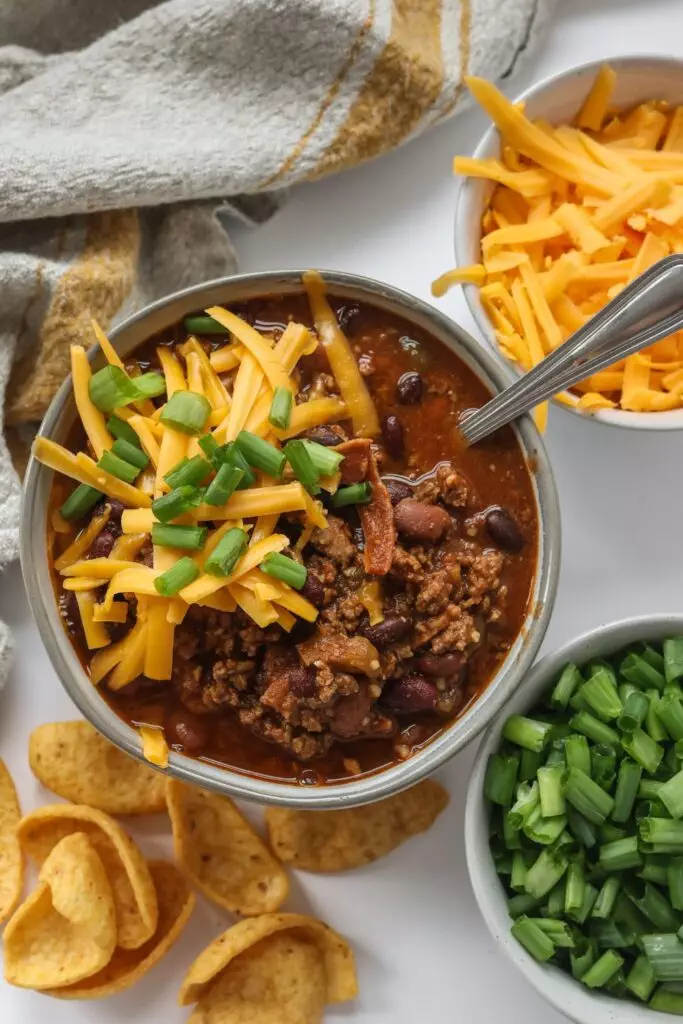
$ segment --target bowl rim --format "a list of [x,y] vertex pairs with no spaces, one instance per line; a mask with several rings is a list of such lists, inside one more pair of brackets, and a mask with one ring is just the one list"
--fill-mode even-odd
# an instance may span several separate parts
[[[655,640],[683,633],[683,613],[663,613],[624,617],[587,630],[553,650],[537,662],[496,719],[489,724],[481,740],[472,767],[466,795],[464,830],[466,861],[473,893],[488,930],[498,945],[535,990],[557,1010],[579,1024],[645,1024],[659,1017],[663,1022],[668,1016],[636,1003],[617,999],[601,992],[592,992],[555,966],[537,963],[510,934],[510,921],[505,908],[505,897],[489,853],[483,785],[488,757],[497,749],[507,714],[527,711],[567,663],[573,660],[580,665],[591,658],[606,654],[639,640]],[[597,1016],[601,1009],[605,1016]]]
[[[617,72],[642,65],[659,65],[683,75],[683,59],[672,55],[636,53],[612,57],[608,55],[552,73],[531,84],[513,97],[511,102],[516,103],[534,98],[565,80],[586,76],[608,63]],[[618,409],[598,410],[589,414],[551,398],[552,406],[576,417],[604,426],[638,430],[683,430],[683,408],[656,413],[639,413]],[[468,309],[488,347],[507,371],[512,382],[523,373],[517,365],[502,354],[495,340],[492,327],[478,296],[478,289],[475,285],[463,284],[463,290]],[[467,256],[466,233],[459,225],[465,221],[464,210],[470,201],[474,180],[464,176],[458,183],[455,201],[454,244],[456,267],[462,267],[471,263]],[[491,123],[477,143],[472,155],[475,160],[485,156],[499,130]]]
[[[350,782],[308,787],[239,772],[171,751],[167,774],[199,786],[262,803],[323,809],[370,803],[406,788],[427,776],[476,736],[503,704],[533,660],[542,641],[554,603],[560,564],[560,514],[554,478],[545,447],[531,418],[526,416],[513,428],[528,464],[530,460],[539,522],[539,550],[534,589],[523,627],[510,653],[489,686],[465,714],[410,759]],[[49,576],[47,550],[44,538],[47,495],[53,474],[31,457],[26,472],[21,513],[20,546],[21,566],[30,605],[51,663],[67,692],[84,716],[115,745],[142,761],[141,741],[138,733],[111,710],[92,685],[62,627]],[[385,307],[421,326],[461,357],[491,390],[504,387],[508,380],[500,366],[468,333],[432,306],[399,289],[360,275],[320,270],[330,290]],[[130,316],[109,333],[113,344],[125,353],[127,339],[131,350],[160,328],[151,326],[155,315],[169,309],[169,324],[178,321],[191,310],[210,301],[235,302],[250,296],[299,291],[303,269],[242,274],[219,278],[172,293]],[[56,394],[37,433],[50,437],[72,402],[70,375]],[[103,361],[98,344],[89,349],[90,362]],[[227,293],[222,300],[215,293]]]

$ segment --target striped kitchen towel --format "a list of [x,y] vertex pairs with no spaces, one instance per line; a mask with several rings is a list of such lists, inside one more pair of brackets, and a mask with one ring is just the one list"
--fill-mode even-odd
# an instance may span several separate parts
[[104,326],[173,289],[233,271],[237,263],[219,212],[228,208],[255,222],[269,214],[281,189],[355,166],[400,144],[456,111],[463,98],[463,77],[468,73],[498,78],[508,75],[539,32],[553,0],[107,0],[42,0],[0,5],[0,281],[0,568],[16,555],[20,489],[3,440],[3,406],[7,441],[21,461],[21,435],[39,420],[68,369],[70,342],[92,343],[88,322],[94,315]]

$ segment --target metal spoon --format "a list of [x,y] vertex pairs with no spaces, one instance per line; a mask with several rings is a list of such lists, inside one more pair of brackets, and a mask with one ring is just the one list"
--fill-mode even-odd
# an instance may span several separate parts
[[631,283],[564,343],[533,368],[479,409],[467,415],[460,426],[461,433],[469,445],[476,443],[545,400],[625,357],[683,328],[683,254],[673,254],[656,263]]

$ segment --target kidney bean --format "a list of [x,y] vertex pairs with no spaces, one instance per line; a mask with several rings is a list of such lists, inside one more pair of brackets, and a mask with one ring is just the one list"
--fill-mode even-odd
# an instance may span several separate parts
[[382,703],[392,710],[398,713],[408,713],[435,709],[438,697],[438,691],[436,685],[422,675],[414,674],[389,683],[382,695]]
[[116,536],[114,532],[105,527],[96,538],[90,549],[88,557],[93,558],[103,558],[109,556],[116,540]]
[[290,691],[297,697],[308,698],[314,696],[316,692],[316,674],[313,668],[307,668],[303,666],[295,666],[287,670],[287,677],[289,684]]
[[411,498],[400,501],[393,512],[397,531],[412,540],[426,542],[437,542],[451,525],[451,519],[446,510],[437,505],[427,505]]
[[405,498],[411,498],[413,495],[413,489],[411,485],[408,481],[388,477],[382,479],[389,494],[392,505],[396,505]]
[[346,434],[339,428],[336,429],[326,425],[321,425],[305,430],[301,436],[324,446],[335,446],[347,439]]
[[487,531],[495,543],[506,552],[517,553],[524,547],[525,540],[521,530],[516,521],[508,511],[502,508],[494,508],[486,515],[486,525]]
[[402,456],[404,449],[403,427],[397,416],[391,414],[384,417],[382,424],[382,435],[385,447],[389,455],[394,459],[398,459]]
[[319,577],[310,571],[307,574],[306,582],[301,590],[302,595],[316,607],[322,607],[324,600],[324,589],[323,584]]
[[397,642],[405,637],[412,628],[412,621],[405,616],[386,616],[383,621],[374,625],[367,625],[361,630],[364,636],[373,644],[380,647]]
[[402,404],[417,404],[421,400],[423,392],[423,381],[421,375],[414,371],[409,371],[401,375],[397,383],[396,391],[398,401]]
[[207,745],[209,733],[206,723],[191,712],[183,709],[174,711],[165,722],[165,733],[169,744],[177,744],[182,746],[187,753],[197,753]]
[[440,655],[428,654],[419,656],[414,662],[419,671],[429,676],[447,678],[451,678],[460,674],[465,662],[463,655],[457,652]]

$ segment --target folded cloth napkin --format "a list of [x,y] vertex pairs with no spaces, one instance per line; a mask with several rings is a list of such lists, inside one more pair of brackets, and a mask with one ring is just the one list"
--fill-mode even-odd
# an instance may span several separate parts
[[256,222],[273,210],[276,195],[291,184],[313,180],[380,155],[455,112],[463,101],[463,77],[470,73],[498,79],[511,73],[542,27],[553,0],[124,0],[44,0],[0,5],[0,39],[13,42],[0,48],[0,282],[0,569],[17,554],[19,484],[3,439],[3,394],[6,440],[21,462],[21,434],[38,422],[68,370],[70,342],[93,343],[88,321],[94,316],[105,328],[143,304],[180,287],[234,271],[237,263],[221,215],[227,209]]

